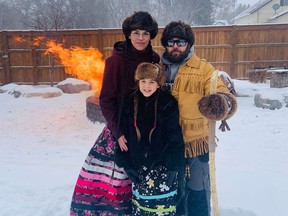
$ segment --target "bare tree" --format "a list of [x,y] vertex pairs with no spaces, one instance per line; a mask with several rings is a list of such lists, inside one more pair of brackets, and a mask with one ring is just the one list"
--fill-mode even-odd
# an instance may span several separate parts
[[[203,25],[212,23],[212,7],[211,0],[160,0],[162,1],[154,0],[149,0],[145,1],[141,0],[99,0],[92,2],[89,0],[85,0],[83,3],[85,4],[86,12],[88,12],[84,17],[82,12],[78,23],[91,23],[95,24],[92,26],[99,27],[102,23],[102,27],[115,27],[120,28],[124,19],[129,15],[136,11],[148,11],[157,21],[160,26],[164,26],[169,22],[173,20],[182,20],[192,25]],[[92,23],[90,17],[95,17],[96,21]],[[96,24],[97,19],[103,22]]]
[[22,25],[18,22],[17,18],[17,14],[11,5],[6,1],[0,1],[0,29],[17,29],[22,28]]
[[133,12],[138,11],[149,11],[149,1],[137,0],[117,0],[109,1],[110,0],[106,1],[105,2],[107,6],[107,13],[111,28],[112,27],[121,27],[122,23],[126,17],[133,14]]
[[236,0],[218,0],[213,2],[213,18],[216,19],[221,20],[225,19],[226,20],[228,15],[229,15],[233,13],[235,8]]
[[173,20],[181,20],[191,25],[204,25],[211,24],[212,20],[211,18],[212,14],[212,7],[211,0],[164,0],[158,1],[154,0],[151,4],[152,5],[151,9],[153,12],[153,14],[157,14],[157,20],[160,26],[164,26],[169,22]]
[[105,0],[86,0],[82,2],[80,9],[79,16],[75,22],[75,27],[78,28],[94,28],[105,27],[109,27],[108,22],[109,24],[107,17],[107,5],[105,4]]
[[24,25],[29,28],[41,30],[57,30],[67,28],[72,28],[75,21],[79,15],[81,1],[73,0],[46,0],[42,1],[34,0],[10,0],[13,5],[14,9],[18,12],[20,18]]
[[233,18],[240,13],[245,10],[249,7],[249,5],[239,4],[238,6],[237,1],[238,0],[219,0],[213,2],[213,18],[216,19],[222,20],[226,20],[229,22],[227,23],[232,23]]
[[181,20],[191,25],[208,25],[213,23],[215,19],[225,19],[230,21],[238,10],[234,6],[237,0],[219,0],[215,1],[209,0],[147,0],[63,0],[7,0],[12,4],[14,9],[17,13],[17,17],[26,28],[46,30],[52,30],[78,28],[120,28],[124,19],[129,15],[136,11],[148,11],[157,21],[160,27],[164,26],[168,23],[174,20]]

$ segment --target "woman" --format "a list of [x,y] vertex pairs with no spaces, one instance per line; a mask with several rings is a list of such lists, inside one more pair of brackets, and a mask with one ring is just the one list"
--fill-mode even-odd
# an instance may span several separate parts
[[119,167],[123,167],[129,177],[132,181],[132,215],[176,215],[177,177],[178,172],[177,170],[184,166],[184,143],[180,125],[179,124],[179,114],[177,101],[169,92],[164,92],[159,88],[164,84],[166,77],[162,67],[158,64],[153,64],[144,62],[138,65],[135,75],[138,85],[138,90],[127,98],[121,117],[121,133],[127,142],[127,152],[124,145],[119,140],[120,149],[117,150],[116,157],[116,163]]
[[160,56],[152,50],[151,41],[158,34],[158,24],[149,13],[140,11],[126,18],[122,25],[122,29],[126,40],[115,43],[112,55],[106,60],[102,88],[99,99],[101,109],[107,123],[88,155],[83,166],[77,181],[72,199],[71,210],[71,215],[116,215],[131,215],[131,182],[124,170],[117,167],[114,162],[115,158],[114,156],[117,140],[120,136],[119,131],[119,123],[120,115],[123,104],[124,95],[131,93],[135,87],[134,75],[137,65],[142,62],[159,62]]

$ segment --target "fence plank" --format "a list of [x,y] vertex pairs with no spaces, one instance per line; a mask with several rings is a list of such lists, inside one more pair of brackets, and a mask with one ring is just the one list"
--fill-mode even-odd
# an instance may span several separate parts
[[4,32],[1,32],[2,49],[2,53],[3,71],[3,76],[4,74],[3,80],[0,80],[0,83],[2,83],[6,84],[11,82],[11,77],[10,62],[9,49],[8,44],[8,40],[7,31],[3,31]]

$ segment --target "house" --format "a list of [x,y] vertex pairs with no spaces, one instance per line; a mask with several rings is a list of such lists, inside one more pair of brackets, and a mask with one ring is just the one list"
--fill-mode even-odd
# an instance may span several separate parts
[[228,21],[226,20],[215,20],[215,21],[212,25],[220,26],[224,26],[228,25]]
[[288,0],[261,0],[244,11],[238,15],[233,19],[235,25],[236,24],[253,24],[274,23],[288,23]]

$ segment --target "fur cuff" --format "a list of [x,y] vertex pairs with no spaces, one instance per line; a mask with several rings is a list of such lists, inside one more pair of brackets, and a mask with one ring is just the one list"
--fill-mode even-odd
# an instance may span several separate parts
[[227,115],[229,111],[228,103],[225,97],[225,95],[221,94],[211,94],[213,95],[204,96],[198,103],[198,107],[201,114],[207,118],[212,120],[216,120],[216,121],[224,119]]
[[236,113],[238,106],[236,97],[230,93],[224,93],[220,92],[222,93],[219,92],[219,94],[223,94],[227,99],[229,104],[229,111],[227,115],[224,119],[225,120],[229,119],[231,117]]

